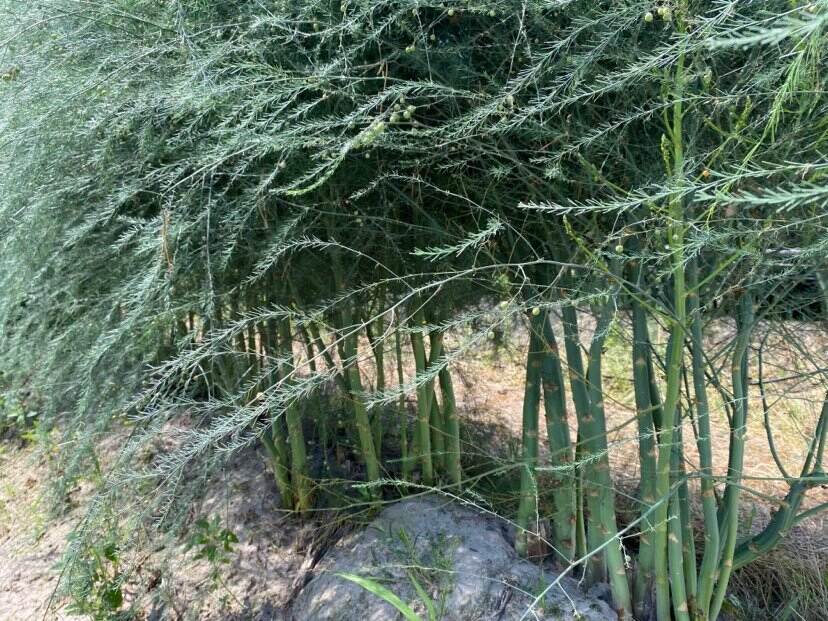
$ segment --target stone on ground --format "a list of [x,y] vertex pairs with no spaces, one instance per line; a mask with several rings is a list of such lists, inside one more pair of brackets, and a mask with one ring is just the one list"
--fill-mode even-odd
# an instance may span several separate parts
[[[409,605],[425,621],[429,620],[426,598],[440,621],[577,621],[614,621],[618,617],[605,602],[584,594],[573,579],[564,577],[550,587],[559,576],[517,556],[501,523],[482,512],[434,497],[403,501],[386,508],[369,526],[340,540],[318,565],[313,578],[299,593],[292,607],[292,621],[393,621],[404,618],[393,606],[360,586],[337,575],[341,573],[355,574],[379,583]],[[533,609],[531,604],[545,588],[546,593]]]

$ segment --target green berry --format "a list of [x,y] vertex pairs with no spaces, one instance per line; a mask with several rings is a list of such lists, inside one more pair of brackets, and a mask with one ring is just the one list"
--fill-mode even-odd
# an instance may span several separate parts
[[654,18],[654,16],[651,11],[644,14],[644,21],[648,23],[649,23],[653,22]]

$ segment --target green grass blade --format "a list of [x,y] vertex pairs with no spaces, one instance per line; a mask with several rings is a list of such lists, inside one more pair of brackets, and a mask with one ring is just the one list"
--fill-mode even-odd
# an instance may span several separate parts
[[404,616],[407,621],[423,621],[421,617],[415,613],[412,609],[395,594],[391,591],[380,584],[373,580],[349,573],[336,573],[335,575],[355,583],[371,593],[379,597],[394,607]]
[[420,599],[427,609],[429,621],[437,621],[437,613],[433,603],[430,597],[423,587],[410,570],[407,572],[409,579],[414,587]]

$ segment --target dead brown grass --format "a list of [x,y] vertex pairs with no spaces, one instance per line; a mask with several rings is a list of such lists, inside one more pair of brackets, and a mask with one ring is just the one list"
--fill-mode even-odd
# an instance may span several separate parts
[[[726,611],[730,619],[745,621],[776,619],[795,621],[828,621],[828,516],[823,514],[800,523],[774,551],[733,575]],[[779,459],[790,474],[798,476],[825,397],[825,387],[814,370],[828,368],[828,332],[819,325],[790,322],[781,326],[758,326],[753,345],[756,349],[765,336],[764,372],[773,438]],[[515,439],[520,437],[526,332],[518,326],[511,340],[497,350],[490,346],[465,359],[459,368],[458,400],[466,414],[478,423],[509,431]],[[627,327],[621,323],[606,344],[603,379],[610,440],[610,457],[617,487],[622,521],[635,515],[633,499],[639,476],[634,401]],[[744,522],[754,532],[764,527],[776,505],[788,489],[769,449],[759,388],[755,384],[750,387],[750,415],[746,445]],[[710,388],[715,474],[723,478],[727,468],[729,429],[724,400]],[[706,335],[711,352],[732,340],[734,325],[723,319],[713,324]],[[687,422],[683,430],[688,472],[697,468],[698,460],[692,427]],[[804,508],[828,502],[828,485],[809,491]],[[654,329],[653,340],[661,352],[666,346],[666,333]],[[729,366],[726,356],[722,358],[724,387],[729,387]],[[593,322],[584,315],[582,325],[586,345]],[[751,374],[753,381],[759,376],[754,354]],[[575,433],[574,414],[569,415],[573,439]],[[541,423],[542,443],[546,431]]]

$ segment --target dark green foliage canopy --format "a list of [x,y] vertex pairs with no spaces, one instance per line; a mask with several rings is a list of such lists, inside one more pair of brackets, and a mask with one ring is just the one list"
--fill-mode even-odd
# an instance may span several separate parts
[[[150,472],[173,498],[182,470],[196,462],[214,464],[254,440],[291,404],[312,394],[335,373],[268,388],[264,400],[250,404],[266,370],[239,372],[233,381],[198,383],[213,367],[239,358],[236,343],[246,329],[288,317],[301,326],[320,319],[342,332],[337,309],[354,306],[360,326],[389,310],[404,328],[421,304],[431,309],[428,321],[445,326],[473,325],[469,345],[488,333],[487,304],[508,298],[515,313],[545,302],[571,266],[565,297],[590,307],[608,293],[640,296],[657,318],[668,320],[675,310],[669,294],[675,226],[682,227],[684,257],[697,257],[703,268],[702,311],[732,304],[733,292],[748,288],[782,304],[793,282],[826,277],[828,99],[825,95],[828,5],[825,1],[682,0],[657,4],[638,0],[313,1],[3,0],[0,129],[0,366],[15,383],[33,385],[44,397],[53,422],[63,417],[82,451],[115,418],[126,416],[137,425],[132,452],[185,410],[198,423]],[[678,102],[684,112],[680,159],[671,119]],[[139,475],[126,453],[121,483]],[[669,209],[678,203],[686,217],[678,224]],[[373,395],[377,403],[397,398],[390,392]],[[630,266],[644,274],[633,282]]]

